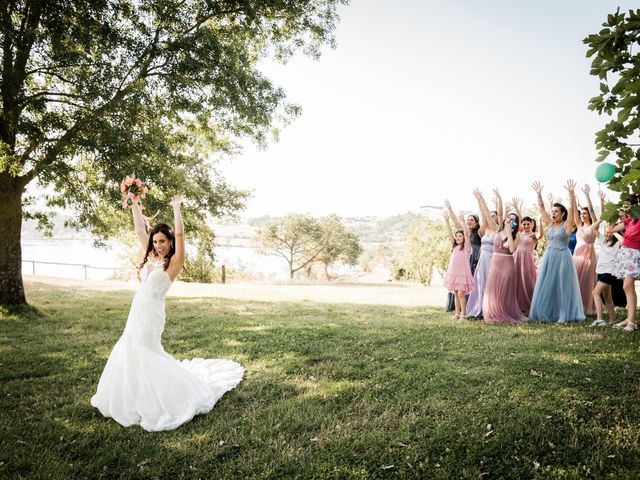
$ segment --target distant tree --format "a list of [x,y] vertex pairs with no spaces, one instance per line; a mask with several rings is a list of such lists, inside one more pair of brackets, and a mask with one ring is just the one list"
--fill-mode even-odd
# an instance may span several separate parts
[[290,214],[282,218],[271,220],[256,231],[255,238],[260,252],[264,254],[273,254],[283,257],[288,264],[290,280],[294,278],[295,273],[305,268],[317,260],[320,253],[324,247],[322,243],[322,229],[319,221],[308,214]]
[[356,265],[360,256],[363,252],[358,236],[354,233],[347,230],[340,219],[337,215],[330,215],[323,218],[320,223],[323,233],[323,237],[324,247],[318,256],[318,261],[324,265],[325,274],[327,279],[330,280],[329,267],[339,261],[349,265]]
[[[626,200],[631,200],[632,194],[640,192],[640,142],[638,138],[640,125],[640,10],[631,10],[626,14],[618,10],[608,16],[600,31],[585,38],[583,42],[588,46],[587,57],[593,57],[590,73],[600,79],[600,94],[590,99],[588,108],[612,118],[596,135],[595,144],[599,151],[596,161],[601,162],[613,154],[616,174],[608,183],[608,188],[621,193],[620,204]],[[609,222],[616,221],[618,205],[609,202],[602,217]],[[640,206],[632,206],[631,215],[635,218],[640,218]]]
[[430,285],[434,269],[443,274],[447,267],[452,245],[448,241],[444,225],[429,219],[422,219],[409,226],[404,235],[401,250],[396,262],[396,272],[401,271],[406,278],[416,280],[425,285]]
[[325,272],[330,265],[340,260],[350,264],[355,264],[362,250],[356,235],[346,230],[339,217],[331,215],[319,220],[309,215],[297,214],[290,214],[282,218],[271,220],[257,230],[255,237],[259,250],[265,254],[273,253],[284,258],[288,265],[290,278],[293,279],[296,272],[305,269],[309,269],[314,262],[322,262],[325,266]]
[[[285,101],[285,94],[258,70],[260,60],[270,55],[284,60],[298,50],[318,57],[321,45],[333,44],[332,34],[338,18],[337,6],[345,0],[250,1],[144,0],[6,0],[0,6],[0,35],[2,54],[0,89],[0,224],[3,230],[0,245],[0,304],[22,304],[25,300],[22,278],[20,233],[22,218],[37,218],[43,226],[51,226],[47,211],[65,209],[75,211],[75,226],[89,227],[94,235],[109,236],[131,221],[117,205],[119,180],[133,173],[150,185],[149,212],[164,207],[172,194],[183,193],[190,201],[184,210],[187,232],[211,237],[205,221],[208,216],[233,213],[243,205],[246,194],[229,187],[215,170],[215,157],[235,151],[238,137],[250,137],[262,145],[276,134],[278,126],[296,116],[300,108]],[[38,198],[28,198],[24,192],[31,183]],[[170,209],[164,210],[157,219],[169,220]]]

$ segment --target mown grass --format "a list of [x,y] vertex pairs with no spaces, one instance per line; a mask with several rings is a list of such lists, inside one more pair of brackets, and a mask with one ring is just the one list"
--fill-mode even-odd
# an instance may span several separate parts
[[28,289],[31,307],[0,310],[0,478],[192,478],[215,479],[292,478],[310,479],[377,478],[559,478],[636,478],[640,477],[640,335],[583,326],[486,326],[479,322],[454,323],[439,309],[297,303],[265,303],[215,299],[169,299],[164,348],[178,359],[194,357],[229,358],[243,363],[248,373],[238,388],[226,394],[213,411],[171,432],[149,433],[135,427],[124,429],[88,404],[110,350],[121,333],[132,296],[130,292],[77,291],[35,284]]

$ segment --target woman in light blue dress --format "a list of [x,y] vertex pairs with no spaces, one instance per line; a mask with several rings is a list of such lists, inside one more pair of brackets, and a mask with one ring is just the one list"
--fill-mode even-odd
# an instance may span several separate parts
[[574,190],[576,183],[570,179],[566,186],[569,196],[569,211],[561,204],[555,202],[550,215],[546,212],[541,194],[543,186],[539,182],[535,182],[532,187],[536,191],[542,220],[547,226],[547,247],[543,256],[536,283],[529,313],[529,320],[548,323],[559,323],[582,322],[585,318],[576,269],[571,253],[567,247],[574,225],[574,213],[576,206]]

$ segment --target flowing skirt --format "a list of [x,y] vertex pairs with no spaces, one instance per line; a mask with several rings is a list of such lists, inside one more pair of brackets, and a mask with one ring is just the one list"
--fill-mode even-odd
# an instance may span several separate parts
[[547,248],[543,256],[535,287],[529,314],[529,320],[548,323],[558,322],[563,323],[584,321],[585,317],[580,292],[577,274],[571,253],[567,248]]
[[522,311],[528,311],[530,308],[535,286],[537,275],[537,271],[535,263],[534,256],[530,250],[522,249],[518,249],[513,255],[516,273],[516,296],[519,306]]
[[576,268],[583,307],[583,309],[586,315],[596,315],[595,305],[592,293],[595,286],[597,277],[596,272],[597,260],[594,245],[584,243],[574,250],[573,258]]
[[483,297],[483,315],[485,323],[504,323],[509,324],[522,323],[527,321],[526,317],[522,315],[516,297],[516,273],[514,261],[511,255],[497,253],[494,252]]
[[480,317],[482,313],[483,298],[492,258],[492,252],[487,250],[483,250],[480,256],[474,275],[473,289],[469,297],[467,308],[467,316],[472,317]]
[[[478,264],[481,257],[481,249],[479,245],[473,244],[471,253],[470,258],[470,264],[472,275],[474,275]],[[453,293],[449,291],[447,298],[445,307],[446,311],[455,311],[455,298]],[[469,302],[470,297],[467,295],[467,299]]]
[[135,296],[124,332],[112,350],[98,384],[97,392],[91,399],[91,405],[97,408],[106,417],[110,417],[125,427],[136,424],[148,431],[172,430],[192,419],[195,415],[209,412],[224,393],[232,389],[242,380],[244,369],[240,364],[229,360],[197,358],[180,362],[164,351],[160,341],[164,325],[164,301],[140,295]]

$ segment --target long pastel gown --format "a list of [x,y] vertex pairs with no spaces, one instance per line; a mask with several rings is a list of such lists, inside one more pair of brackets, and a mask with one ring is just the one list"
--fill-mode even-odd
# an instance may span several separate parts
[[493,253],[483,298],[483,315],[485,323],[500,323],[513,324],[526,322],[527,318],[521,313],[516,297],[516,270],[512,254],[504,245],[505,240],[499,234],[494,237],[493,248]]
[[495,237],[493,234],[485,233],[481,240],[481,253],[474,273],[473,282],[473,289],[469,297],[467,308],[467,316],[478,317],[482,315],[482,311],[483,297],[490,268],[493,251],[493,244]]
[[[481,236],[476,232],[474,233],[470,233],[470,241],[472,249],[471,254],[469,261],[472,275],[473,275],[477,267],[481,253]],[[449,292],[447,298],[446,307],[446,311],[451,311],[455,310],[455,299],[453,293]]]
[[165,322],[165,296],[172,283],[168,273],[159,265],[150,271],[146,266],[141,271],[143,282],[133,299],[124,332],[113,348],[99,381],[96,394],[91,398],[91,405],[97,408],[106,417],[110,417],[125,427],[136,424],[148,431],[171,430],[192,419],[195,415],[209,412],[224,393],[234,388],[243,379],[244,369],[240,364],[229,360],[197,358],[180,362],[165,352],[160,342]]
[[595,315],[596,311],[592,293],[595,286],[597,277],[596,272],[597,260],[595,250],[595,243],[597,236],[590,226],[580,226],[577,232],[577,244],[573,254],[573,259],[577,272],[584,312],[588,315]]
[[529,320],[538,322],[555,323],[581,322],[585,320],[576,270],[571,253],[567,246],[570,236],[566,233],[563,223],[557,227],[551,226],[547,232],[547,247],[543,256],[536,283],[529,313]]
[[529,311],[537,276],[537,269],[535,263],[535,254],[536,234],[533,232],[527,234],[522,231],[519,235],[519,241],[518,246],[513,255],[516,272],[516,296],[519,306],[522,311]]

